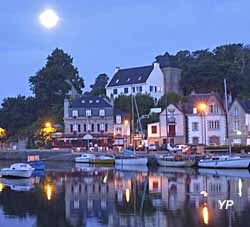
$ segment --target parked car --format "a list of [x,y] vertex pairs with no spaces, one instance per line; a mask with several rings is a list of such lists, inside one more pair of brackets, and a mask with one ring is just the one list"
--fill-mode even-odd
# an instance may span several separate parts
[[157,151],[158,149],[158,145],[156,144],[150,144],[148,148],[149,151]]

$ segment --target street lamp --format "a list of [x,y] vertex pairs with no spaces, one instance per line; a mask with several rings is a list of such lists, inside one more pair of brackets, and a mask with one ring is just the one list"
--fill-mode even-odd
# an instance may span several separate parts
[[46,122],[45,125],[46,128],[51,128],[51,123],[50,122]]
[[[202,143],[203,141],[204,139],[204,143],[206,146],[206,126],[205,115],[207,108],[208,104],[207,106],[207,103],[203,102],[201,102],[197,104],[197,108],[199,115],[200,113],[201,118],[202,132]],[[203,119],[202,116],[204,116],[204,122],[202,119]],[[204,137],[203,134],[203,130],[204,132]]]

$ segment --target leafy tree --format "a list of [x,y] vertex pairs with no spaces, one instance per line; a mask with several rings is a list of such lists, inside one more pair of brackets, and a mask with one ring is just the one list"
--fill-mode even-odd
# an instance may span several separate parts
[[106,86],[108,82],[109,78],[107,75],[108,74],[103,73],[101,74],[99,74],[95,80],[94,84],[93,84],[90,86],[92,90],[90,92],[91,95],[98,96],[106,96]]
[[30,126],[37,118],[37,103],[35,98],[22,96],[19,95],[19,96],[11,98],[7,98],[3,100],[2,107],[0,110],[0,125],[6,130],[7,134],[7,136],[10,136],[16,138],[25,134],[21,132],[26,128]]
[[43,116],[47,114],[49,116],[55,116],[55,118],[62,118],[62,111],[56,112],[62,109],[63,104],[63,100],[66,94],[68,94],[70,90],[75,89],[75,91],[81,94],[81,89],[84,88],[84,81],[80,76],[77,68],[73,66],[73,58],[62,50],[57,48],[52,52],[52,54],[48,56],[46,65],[42,69],[38,71],[36,75],[29,78],[30,87],[39,103],[40,107],[43,111],[42,112]]
[[[183,101],[183,96],[181,96],[178,94],[174,92],[170,92],[167,94],[167,103],[170,104],[178,104],[178,103]],[[158,102],[157,106],[163,109],[167,108],[166,107],[166,96],[164,95],[163,95]]]

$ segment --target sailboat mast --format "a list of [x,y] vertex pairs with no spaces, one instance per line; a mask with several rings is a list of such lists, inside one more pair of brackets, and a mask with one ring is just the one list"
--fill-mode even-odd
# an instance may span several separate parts
[[231,146],[231,142],[229,132],[228,122],[229,118],[228,102],[227,87],[226,79],[224,79],[224,85],[225,101],[226,117],[226,123],[227,139],[229,151],[229,155],[231,155],[232,152],[231,149],[232,151]]
[[132,104],[131,109],[131,113],[132,117],[131,122],[131,137],[132,141],[133,151],[135,151],[134,135],[134,105],[133,90],[132,92],[133,86],[131,86],[131,106]]

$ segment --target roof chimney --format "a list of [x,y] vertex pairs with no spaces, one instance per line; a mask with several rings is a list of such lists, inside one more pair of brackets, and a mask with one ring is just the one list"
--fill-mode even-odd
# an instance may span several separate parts
[[156,61],[153,63],[154,67],[155,68],[159,68],[160,66],[160,64]]
[[117,65],[115,68],[114,74],[116,74],[120,69],[119,65],[118,67]]

